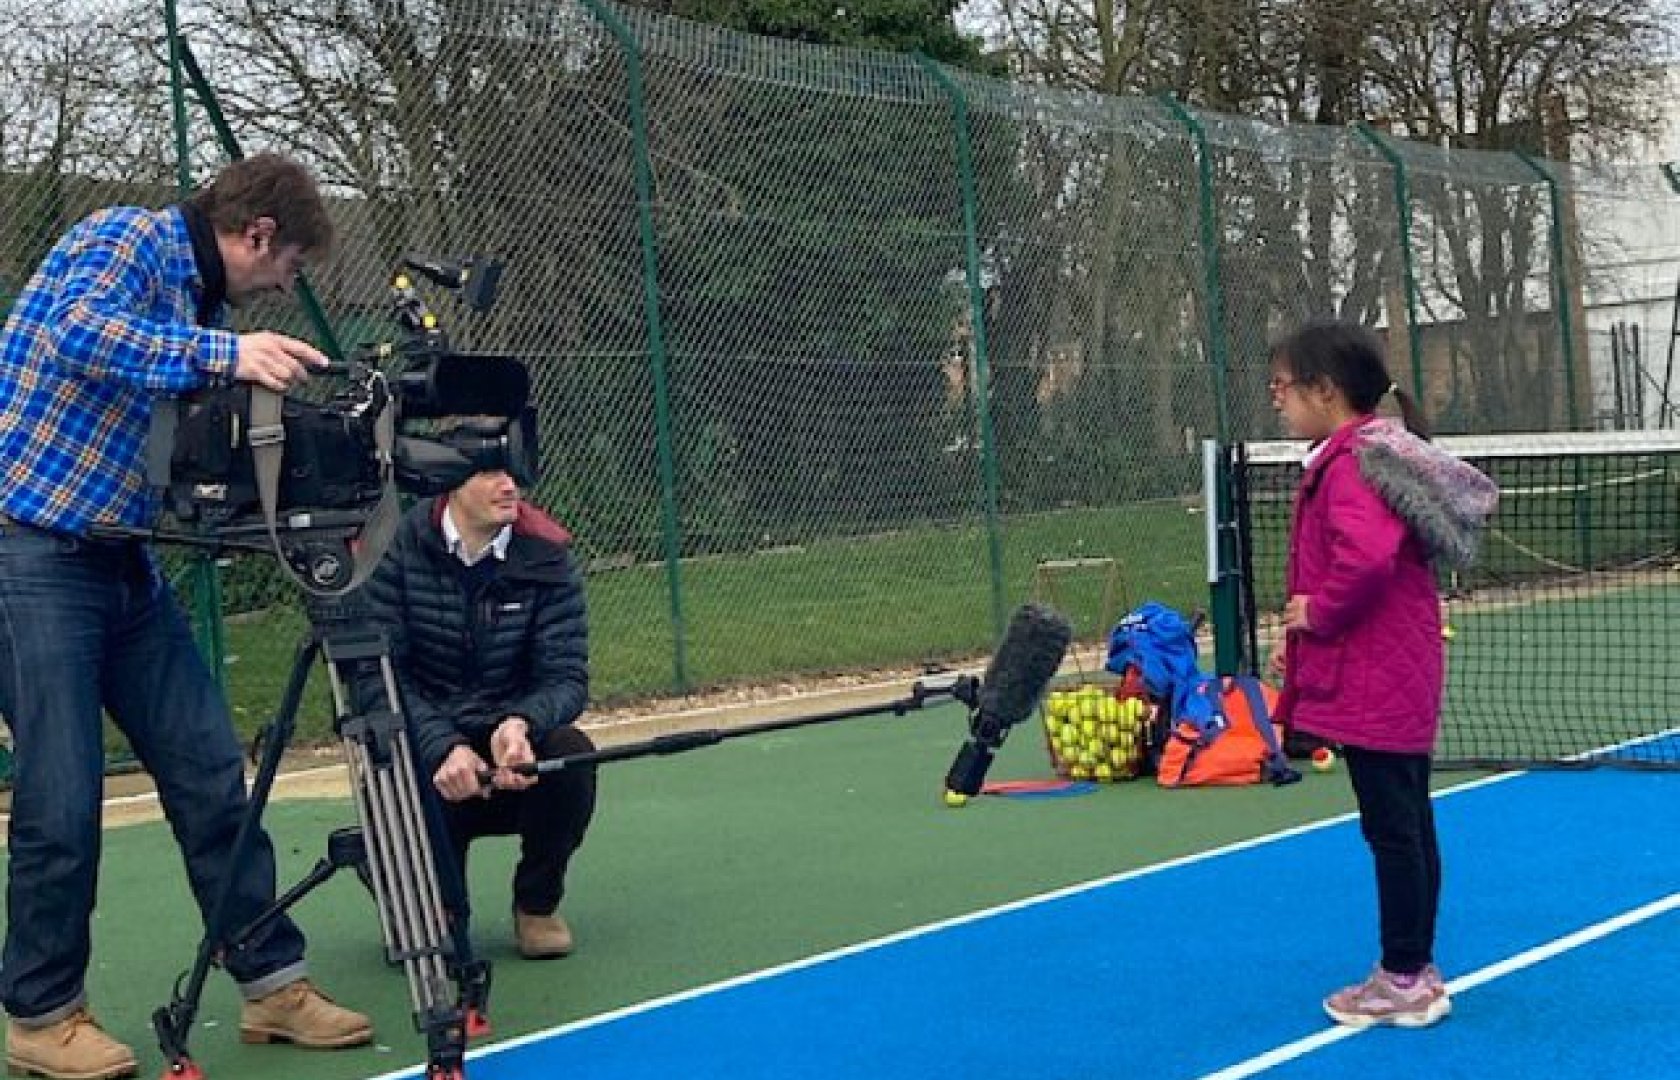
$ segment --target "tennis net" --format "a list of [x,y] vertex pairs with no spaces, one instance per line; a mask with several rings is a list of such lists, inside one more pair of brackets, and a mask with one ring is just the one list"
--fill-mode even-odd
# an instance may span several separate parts
[[[1437,761],[1441,766],[1680,767],[1680,432],[1621,432],[1442,438],[1439,445],[1494,477],[1503,494],[1473,567],[1441,575],[1448,675]],[[1307,445],[1297,441],[1233,446],[1225,459],[1239,541],[1245,666],[1258,668],[1277,637],[1291,509]]]

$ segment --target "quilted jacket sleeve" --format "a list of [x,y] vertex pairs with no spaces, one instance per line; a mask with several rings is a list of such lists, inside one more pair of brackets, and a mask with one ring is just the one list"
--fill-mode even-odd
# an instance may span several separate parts
[[526,691],[510,705],[509,712],[526,718],[530,723],[534,737],[575,721],[586,710],[589,688],[587,617],[583,580],[577,561],[568,549],[564,579],[544,589],[533,633],[530,678]]
[[1361,618],[1381,589],[1394,577],[1400,550],[1408,535],[1406,526],[1360,476],[1356,463],[1350,454],[1328,465],[1321,494],[1327,503],[1329,566],[1309,595],[1308,632],[1321,637],[1335,637]]

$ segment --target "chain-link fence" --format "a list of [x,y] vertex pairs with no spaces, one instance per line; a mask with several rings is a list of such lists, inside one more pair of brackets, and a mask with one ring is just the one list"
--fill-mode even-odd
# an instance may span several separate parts
[[[571,527],[588,566],[596,697],[610,699],[743,680],[915,664],[983,651],[1010,604],[1054,586],[1088,639],[1107,630],[1101,583],[1120,577],[1119,604],[1155,597],[1191,609],[1205,604],[1198,441],[1274,433],[1265,387],[1266,343],[1306,315],[1340,314],[1384,329],[1396,378],[1419,392],[1442,431],[1670,424],[1677,197],[1656,169],[1591,170],[1404,142],[1375,131],[1278,127],[1187,110],[1171,100],[1106,98],[995,82],[908,57],[761,39],[592,0],[74,0],[50,6],[0,0],[0,297],[15,293],[47,247],[81,213],[108,202],[163,203],[226,160],[205,101],[177,89],[166,15],[174,17],[243,150],[277,149],[306,160],[326,181],[342,245],[313,283],[339,347],[390,335],[385,283],[403,253],[494,253],[509,262],[500,305],[474,320],[440,307],[458,346],[518,354],[530,362],[543,430],[543,477],[533,497]],[[235,699],[268,700],[300,616],[273,565],[243,558],[219,575]],[[322,337],[295,308],[246,317]]]

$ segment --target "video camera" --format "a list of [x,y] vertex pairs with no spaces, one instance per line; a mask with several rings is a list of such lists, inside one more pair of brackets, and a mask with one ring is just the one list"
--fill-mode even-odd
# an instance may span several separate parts
[[341,592],[362,575],[353,568],[377,561],[396,523],[396,490],[423,497],[447,492],[481,471],[505,470],[523,487],[535,482],[538,456],[535,410],[529,403],[529,374],[523,362],[509,356],[457,352],[416,287],[416,276],[458,293],[469,310],[483,314],[494,306],[502,265],[497,260],[442,262],[408,255],[392,278],[390,293],[399,335],[396,341],[362,346],[350,360],[333,363],[316,381],[336,380],[337,389],[322,402],[281,395],[244,383],[212,388],[155,406],[148,446],[148,480],[183,531],[157,538],[235,546],[271,546],[307,590]]

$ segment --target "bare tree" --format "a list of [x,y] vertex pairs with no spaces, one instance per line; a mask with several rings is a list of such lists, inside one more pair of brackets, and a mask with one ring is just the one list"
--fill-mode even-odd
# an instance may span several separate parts
[[[1495,162],[1462,152],[1520,150],[1561,160],[1616,153],[1655,122],[1665,32],[1656,0],[1085,0],[1000,0],[992,35],[1021,76],[1055,85],[1134,93],[1168,91],[1199,107],[1289,125],[1320,124],[1320,132],[1286,129],[1273,135],[1293,163],[1268,163],[1238,122],[1205,115],[1214,152],[1233,339],[1261,341],[1270,327],[1310,311],[1392,323],[1402,318],[1398,234],[1387,168],[1359,138],[1326,131],[1360,121],[1415,141],[1412,243],[1423,271],[1424,315],[1451,343],[1449,363],[1463,377],[1439,382],[1438,404],[1520,427],[1551,423],[1546,399],[1558,396],[1557,302],[1534,284],[1547,278],[1551,209],[1541,179],[1513,158]],[[1580,245],[1565,205],[1569,252]],[[1425,148],[1451,146],[1449,156]]]
[[162,70],[152,66],[155,10],[137,0],[78,0],[63,5],[0,4],[0,243],[0,295],[18,287],[70,221],[100,204],[118,201],[150,202],[171,189],[168,100],[147,93]]

